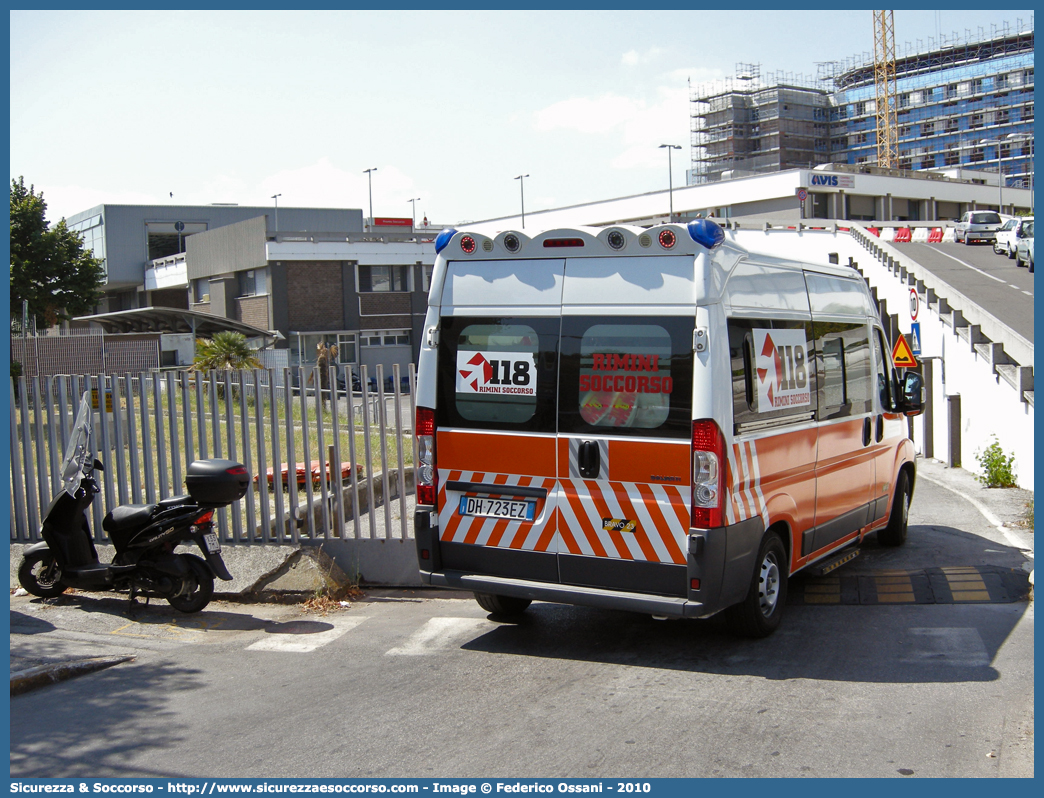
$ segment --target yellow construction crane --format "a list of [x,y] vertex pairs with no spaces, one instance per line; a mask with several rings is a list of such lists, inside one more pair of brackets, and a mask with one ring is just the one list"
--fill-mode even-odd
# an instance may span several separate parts
[[887,168],[898,168],[898,131],[896,113],[897,100],[896,95],[894,22],[892,11],[872,11],[874,22],[874,72],[876,103],[876,123],[877,157],[878,165]]

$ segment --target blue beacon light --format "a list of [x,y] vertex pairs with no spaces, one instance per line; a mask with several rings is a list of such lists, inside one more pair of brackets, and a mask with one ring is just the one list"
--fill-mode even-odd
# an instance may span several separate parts
[[725,235],[721,227],[709,219],[697,219],[687,223],[687,229],[691,238],[697,243],[702,245],[709,249],[712,249],[723,242]]
[[435,248],[436,254],[439,254],[448,244],[457,231],[452,228],[446,228],[439,233],[435,240]]

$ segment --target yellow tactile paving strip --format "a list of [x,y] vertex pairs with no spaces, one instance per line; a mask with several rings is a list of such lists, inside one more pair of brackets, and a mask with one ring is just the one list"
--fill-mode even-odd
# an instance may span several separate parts
[[832,574],[819,578],[799,574],[790,582],[788,600],[792,604],[856,604],[1007,603],[1023,600],[1029,593],[1028,575],[1023,570],[991,566],[947,566],[918,570],[882,570],[859,574]]

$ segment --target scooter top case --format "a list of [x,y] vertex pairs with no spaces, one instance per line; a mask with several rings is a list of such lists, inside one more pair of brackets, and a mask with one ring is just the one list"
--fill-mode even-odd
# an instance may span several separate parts
[[250,481],[250,474],[244,465],[233,461],[215,458],[195,461],[189,465],[186,480],[186,486],[192,499],[203,507],[222,507],[239,500],[246,494]]

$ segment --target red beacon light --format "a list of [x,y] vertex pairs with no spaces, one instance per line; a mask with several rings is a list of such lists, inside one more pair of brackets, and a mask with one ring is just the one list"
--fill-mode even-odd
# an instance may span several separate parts
[[658,238],[660,245],[666,249],[672,248],[676,242],[676,235],[671,229],[665,229],[660,231]]

